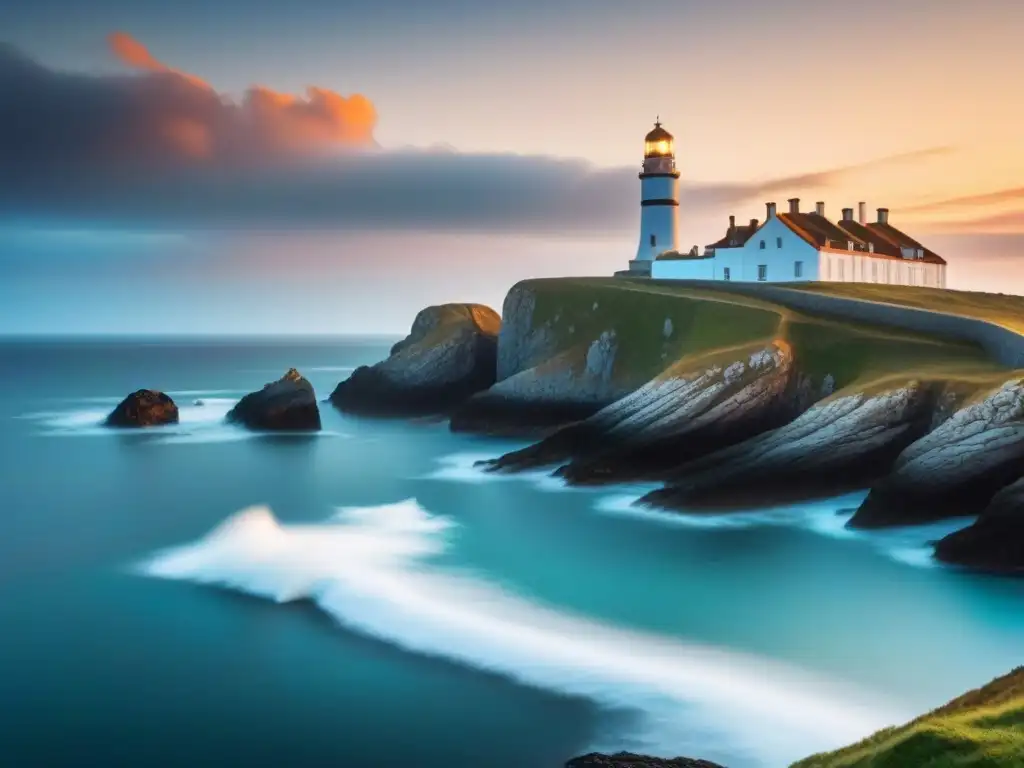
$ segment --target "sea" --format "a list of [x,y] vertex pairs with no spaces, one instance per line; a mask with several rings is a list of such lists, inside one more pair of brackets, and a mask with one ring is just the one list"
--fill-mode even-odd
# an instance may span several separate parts
[[[49,338],[0,341],[0,764],[9,766],[307,766],[406,768],[556,768],[572,756],[595,750],[703,757],[733,768],[777,768],[909,719],[1024,662],[1024,580],[973,574],[939,566],[930,559],[928,542],[971,521],[870,533],[849,532],[843,525],[863,495],[714,516],[641,510],[631,504],[648,489],[637,485],[572,490],[546,472],[490,476],[473,465],[525,443],[451,433],[441,420],[375,420],[344,415],[323,403],[323,431],[317,435],[255,434],[223,422],[236,400],[296,366],[324,397],[357,366],[385,358],[393,338],[177,339]],[[165,390],[180,404],[181,424],[138,431],[107,430],[101,420],[122,397],[139,387]]]

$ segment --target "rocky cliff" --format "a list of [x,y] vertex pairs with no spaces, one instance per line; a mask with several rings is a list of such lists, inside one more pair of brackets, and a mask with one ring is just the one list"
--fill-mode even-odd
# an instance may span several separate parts
[[711,351],[734,340],[769,339],[779,322],[778,314],[749,300],[720,300],[714,296],[688,300],[668,291],[635,290],[630,283],[590,279],[571,280],[533,280],[519,283],[510,290],[503,305],[503,323],[498,342],[496,385],[470,399],[452,418],[453,430],[500,433],[540,430],[588,417],[649,382],[689,352]]
[[410,416],[446,412],[472,395],[493,385],[496,379],[498,335],[502,320],[491,308],[475,304],[449,304],[425,308],[416,316],[409,335],[393,346],[389,358],[375,365],[360,367],[349,378],[338,385],[330,397],[330,402],[342,410],[361,414]]
[[981,392],[937,427],[908,446],[897,457],[890,472],[875,486],[850,523],[859,527],[908,524],[955,516],[970,515],[980,513],[998,490],[1012,482],[1022,474],[1021,461],[1024,457],[1024,379],[1014,378],[993,389]]
[[[502,431],[508,422],[556,423],[540,442],[487,463],[492,471],[514,471],[547,465],[573,485],[655,479],[666,483],[640,503],[692,511],[824,496],[870,486],[871,492],[851,523],[856,526],[902,525],[982,512],[997,492],[1024,474],[1024,380],[990,358],[980,346],[886,327],[803,313],[750,297],[704,289],[596,280],[528,281],[510,291],[498,352],[498,382],[457,411],[452,427]],[[1010,493],[974,526],[942,544],[940,558],[976,566],[990,556],[1007,568],[1018,560],[1017,550],[993,549],[998,531],[1016,530],[1020,493]]]

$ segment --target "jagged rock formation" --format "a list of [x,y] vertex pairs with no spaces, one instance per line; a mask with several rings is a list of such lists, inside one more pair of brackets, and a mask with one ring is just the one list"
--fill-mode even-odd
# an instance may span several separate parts
[[708,362],[685,362],[580,423],[567,426],[534,446],[503,456],[488,465],[495,471],[509,471],[573,460],[558,473],[573,483],[592,483],[656,477],[687,458],[754,435],[792,417],[793,399],[787,396],[793,380],[792,354],[785,342],[778,341],[768,346],[738,350]]
[[1005,573],[1024,573],[1024,477],[998,492],[975,523],[942,539],[936,544],[935,555],[938,560],[981,570]]
[[1019,477],[1024,456],[1024,379],[1013,379],[954,413],[932,431],[910,445],[898,456],[890,473],[875,485],[849,524],[863,528],[917,523],[949,517],[979,514],[997,491]]
[[119,427],[147,427],[168,424],[179,423],[179,414],[177,406],[169,396],[162,392],[145,389],[140,389],[128,396],[115,407],[105,420],[106,426]]
[[671,758],[659,758],[624,752],[609,754],[592,753],[571,759],[565,764],[565,768],[725,768],[718,764],[705,760],[681,757]]
[[[565,349],[550,324],[533,325],[537,296],[526,285],[520,284],[511,289],[503,305],[503,322],[498,339],[496,385],[470,399],[453,414],[451,424],[452,430],[508,434],[537,429],[584,418],[633,388],[615,381],[612,374],[616,359],[619,341],[614,330],[604,330],[595,340],[582,339]],[[568,330],[571,336],[576,331],[571,325]]]
[[886,473],[900,452],[930,429],[941,391],[939,386],[912,381],[900,387],[871,395],[858,393],[830,398],[810,408],[791,422],[779,428],[683,465],[668,487],[649,493],[641,503],[669,507],[762,503],[767,493],[775,500],[831,495],[863,487]]
[[329,401],[341,410],[362,414],[408,416],[446,412],[472,395],[495,384],[497,368],[497,338],[502,319],[491,308],[475,304],[450,304],[425,308],[416,316],[409,336],[394,345],[388,358],[376,365],[360,367],[346,380],[338,384]]
[[292,367],[280,380],[266,384],[261,390],[245,395],[226,416],[229,421],[241,424],[252,429],[299,431],[313,431],[321,429],[321,420],[313,386]]

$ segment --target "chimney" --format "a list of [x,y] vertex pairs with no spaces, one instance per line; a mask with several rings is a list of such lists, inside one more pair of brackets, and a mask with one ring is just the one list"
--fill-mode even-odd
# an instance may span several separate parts
[[820,201],[816,203],[816,214],[821,217],[825,217],[825,203]]
[[735,216],[730,214],[729,219],[729,232],[731,233],[735,231]]
[[750,226],[751,230],[756,230],[758,226],[759,222],[759,220],[753,217],[750,221]]
[[859,211],[859,215],[858,220],[861,225],[865,225],[867,222],[867,206],[866,202],[859,202],[858,205]]
[[874,253],[875,249],[874,244],[873,242],[869,242],[868,245],[868,252],[870,253]]
[[887,224],[888,220],[889,208],[877,208],[877,224]]
[[853,208],[842,208],[842,220],[845,222],[852,222],[853,218]]
[[789,214],[796,214],[800,213],[799,206],[800,201],[799,198],[792,198],[788,200],[789,204]]
[[776,216],[776,202],[767,202],[766,207],[767,211],[766,220],[770,220]]

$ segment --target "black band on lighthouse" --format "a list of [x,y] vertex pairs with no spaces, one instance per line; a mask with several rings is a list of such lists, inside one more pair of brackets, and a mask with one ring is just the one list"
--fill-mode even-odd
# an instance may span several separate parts
[[645,199],[641,201],[641,207],[654,206],[679,206],[679,201],[672,199]]

